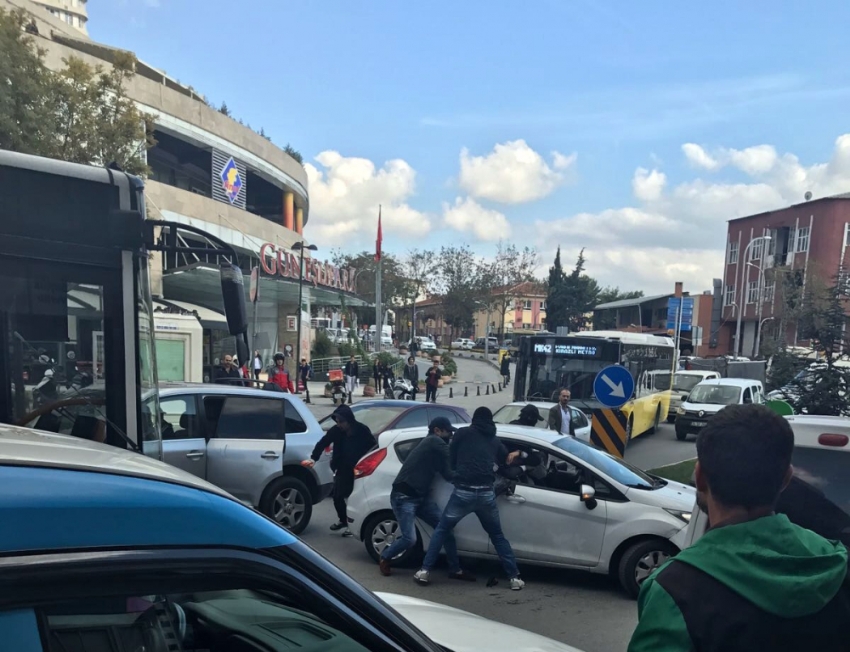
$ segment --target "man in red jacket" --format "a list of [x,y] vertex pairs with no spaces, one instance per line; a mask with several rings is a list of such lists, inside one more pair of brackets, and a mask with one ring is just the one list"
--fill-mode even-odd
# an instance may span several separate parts
[[295,393],[295,388],[289,374],[285,368],[285,357],[283,353],[279,352],[274,355],[274,366],[269,369],[268,376],[268,382],[272,383],[285,392]]

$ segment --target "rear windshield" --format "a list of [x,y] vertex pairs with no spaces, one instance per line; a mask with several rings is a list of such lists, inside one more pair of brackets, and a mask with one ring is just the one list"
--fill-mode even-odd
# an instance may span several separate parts
[[841,541],[846,545],[850,545],[850,475],[847,471],[850,455],[833,450],[808,448],[795,448],[793,456],[794,477],[786,490],[781,494],[777,509],[786,514],[796,524],[816,532],[827,538]]

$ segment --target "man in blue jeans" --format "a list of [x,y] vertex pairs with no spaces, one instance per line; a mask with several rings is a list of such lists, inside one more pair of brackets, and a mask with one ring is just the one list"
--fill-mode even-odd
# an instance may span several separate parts
[[429,584],[430,572],[435,565],[440,551],[457,524],[469,514],[474,513],[489,537],[502,563],[512,590],[521,590],[525,584],[520,576],[513,551],[502,530],[494,487],[497,466],[509,465],[520,455],[519,451],[509,452],[496,436],[496,428],[491,410],[480,406],[474,413],[471,425],[458,430],[449,447],[450,464],[454,471],[453,482],[455,487],[431,539],[427,553],[420,570],[415,573],[414,578],[419,584]]
[[[402,535],[383,551],[379,563],[381,575],[391,576],[391,560],[416,544],[417,539],[415,523],[417,517],[432,527],[437,527],[442,512],[429,495],[431,486],[436,474],[440,474],[447,481],[451,482],[452,476],[449,461],[449,448],[446,441],[456,430],[446,417],[437,417],[429,424],[429,433],[408,455],[393,485],[391,496],[391,505]],[[474,576],[461,570],[454,537],[450,532],[444,543],[449,565],[449,578],[474,582]]]

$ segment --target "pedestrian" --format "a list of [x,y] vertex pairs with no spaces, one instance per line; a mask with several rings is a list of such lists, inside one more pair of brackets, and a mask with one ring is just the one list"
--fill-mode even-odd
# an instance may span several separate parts
[[384,375],[384,366],[381,360],[376,357],[373,366],[373,376],[376,393],[377,396],[382,390]]
[[514,420],[509,423],[512,425],[518,425],[536,427],[538,423],[544,420],[536,406],[532,404],[526,404],[520,411],[518,419]]
[[428,584],[439,553],[449,534],[463,518],[472,513],[476,515],[498,555],[509,579],[511,590],[521,590],[525,584],[520,576],[513,551],[502,530],[495,492],[495,468],[510,465],[520,455],[519,451],[509,452],[496,436],[496,428],[491,411],[485,407],[479,407],[475,411],[470,425],[456,431],[449,447],[450,463],[454,473],[453,478],[454,489],[430,541],[427,553],[420,570],[415,573],[414,578],[419,584]]
[[743,651],[816,650],[820,652],[849,651],[850,591],[847,549],[839,541],[832,541],[790,522],[786,515],[774,513],[779,496],[793,477],[794,432],[787,420],[763,405],[749,404],[726,407],[710,419],[698,436],[695,475],[698,508],[707,513],[711,527],[702,538],[662,566],[642,584],[639,599],[639,621],[628,648],[630,652]]
[[418,367],[416,364],[414,356],[410,355],[403,371],[403,377],[409,381],[413,387],[411,400],[416,400],[416,395],[418,391],[419,375]]
[[549,429],[560,433],[565,436],[576,436],[575,427],[569,406],[571,395],[571,391],[565,388],[560,390],[559,395],[559,402],[549,410],[548,421]]
[[331,468],[334,473],[333,501],[339,521],[329,527],[334,532],[342,531],[342,536],[347,537],[354,536],[349,527],[346,501],[353,490],[354,482],[354,469],[359,460],[377,444],[368,426],[357,421],[351,408],[347,405],[339,405],[331,416],[335,424],[315,446],[309,459],[301,463],[311,469],[328,446],[332,446]]
[[306,398],[306,403],[311,403],[310,398],[308,382],[312,379],[312,366],[307,361],[306,357],[302,357],[299,369],[299,374],[300,380],[303,385]]
[[503,384],[506,388],[510,381],[510,364],[511,360],[509,352],[505,352],[502,358],[500,365],[500,373],[503,378]]
[[268,382],[277,386],[284,392],[295,393],[295,388],[288,371],[285,369],[285,355],[281,352],[276,352],[273,357],[274,365],[268,370]]
[[389,365],[384,365],[382,378],[383,380],[383,387],[384,393],[387,398],[393,398],[392,390],[392,386],[395,380],[395,376],[391,366]]
[[225,354],[222,361],[222,365],[217,368],[214,382],[220,384],[236,386],[240,385],[241,375],[238,367],[234,365],[232,354]]
[[350,357],[343,370],[345,378],[345,384],[348,395],[348,403],[353,404],[353,395],[355,390],[355,386],[359,377],[359,365],[353,353]]
[[410,346],[410,352],[412,356],[416,355],[419,349],[419,347],[418,338],[413,338],[411,339]]
[[436,396],[439,382],[442,377],[442,373],[439,367],[439,358],[435,356],[432,360],[432,365],[426,372],[426,402],[436,403]]
[[[409,453],[393,484],[390,498],[393,511],[399,526],[400,536],[382,552],[379,564],[381,575],[391,576],[391,560],[416,545],[417,539],[415,520],[419,519],[435,529],[443,514],[429,493],[434,479],[439,473],[447,482],[452,482],[452,473],[449,461],[449,448],[447,441],[456,430],[446,417],[436,417],[429,425],[428,435]],[[454,537],[450,530],[444,541],[451,579],[474,581],[475,577],[461,569]]]
[[263,361],[259,351],[255,349],[252,366],[253,376],[254,380],[259,380],[260,374],[262,370],[263,366]]

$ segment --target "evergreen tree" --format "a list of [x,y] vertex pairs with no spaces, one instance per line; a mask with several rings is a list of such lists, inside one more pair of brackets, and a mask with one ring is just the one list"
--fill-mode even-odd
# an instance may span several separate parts
[[565,294],[566,277],[561,262],[560,245],[557,250],[553,266],[549,270],[547,286],[547,299],[546,310],[547,327],[549,331],[555,332],[557,328],[568,325],[567,301]]
[[218,111],[222,114],[226,116],[231,117],[231,113],[226,103],[226,102],[223,101]]

